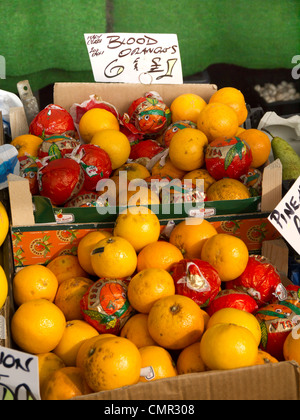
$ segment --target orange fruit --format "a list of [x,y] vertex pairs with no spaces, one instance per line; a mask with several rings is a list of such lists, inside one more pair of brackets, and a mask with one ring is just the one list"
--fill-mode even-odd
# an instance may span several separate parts
[[102,240],[96,244],[92,252],[91,261],[93,269],[99,278],[122,278],[131,276],[135,270],[137,265],[137,256],[134,248],[129,241],[121,237],[116,236],[112,236]]
[[236,112],[228,105],[217,102],[209,103],[201,112],[198,118],[197,123],[197,128],[201,131],[207,136],[208,142],[211,142],[217,138],[225,136],[229,138],[235,135],[237,131],[238,127],[238,118]]
[[33,135],[29,134],[26,134],[15,137],[10,144],[14,146],[17,149],[18,153],[18,157],[29,155],[30,156],[37,157],[38,155],[39,148],[43,141],[40,137]]
[[151,337],[161,346],[168,349],[182,349],[199,340],[203,334],[204,328],[204,318],[200,308],[191,298],[181,295],[174,295],[161,298],[155,302],[150,310],[148,317],[148,327]]
[[137,313],[130,318],[128,320],[123,327],[120,332],[120,336],[128,339],[131,341],[139,348],[146,346],[157,345],[150,335],[148,329],[148,314],[141,313]]
[[141,355],[142,364],[141,369],[141,375],[139,381],[144,382],[154,381],[159,379],[173,377],[177,375],[176,365],[171,356],[169,352],[165,349],[159,346],[149,345],[149,346],[140,347],[139,351]]
[[158,218],[152,210],[146,207],[132,207],[120,213],[116,219],[114,228],[113,235],[123,237],[129,241],[138,253],[142,248],[150,243],[157,241],[160,235],[160,223]]
[[214,226],[211,223],[204,219],[196,218],[191,218],[191,219],[180,222],[174,227],[171,233],[169,238],[169,242],[177,247],[181,252],[184,258],[200,258],[202,248],[206,240],[210,237],[218,233]]
[[0,266],[0,309],[3,307],[6,301],[8,294],[8,283],[6,275],[1,265]]
[[246,311],[234,308],[222,308],[213,314],[210,318],[208,322],[207,329],[217,324],[222,323],[228,323],[242,326],[248,329],[252,333],[255,338],[258,346],[261,340],[261,330],[260,325],[257,319],[253,314]]
[[80,301],[83,296],[88,289],[94,282],[90,279],[82,277],[75,277],[68,279],[64,280],[59,286],[55,299],[54,303],[61,309],[64,314],[67,321],[78,319],[82,320],[83,318],[80,308]]
[[274,357],[268,353],[260,349],[258,349],[258,356],[255,364],[258,365],[260,365],[272,363],[278,363],[279,361]]
[[175,287],[173,279],[169,272],[160,268],[149,268],[139,271],[129,282],[127,294],[130,303],[134,309],[141,313],[148,313],[155,302],[162,297],[174,295],[175,293]]
[[244,123],[247,117],[248,113],[243,93],[239,90],[235,88],[231,87],[224,87],[215,92],[211,97],[209,103],[219,102],[227,105],[231,107],[236,113],[238,117],[238,126]]
[[178,374],[184,374],[198,372],[204,372],[206,369],[205,365],[200,355],[200,345],[198,341],[184,348],[180,353],[177,360],[177,368]]
[[114,171],[113,176],[117,176],[124,175],[119,173],[121,172],[125,172],[128,180],[130,181],[134,179],[144,179],[150,176],[150,173],[147,168],[143,165],[139,163],[135,162],[128,162],[130,163],[126,163],[119,167]]
[[37,355],[38,359],[39,369],[39,378],[40,390],[41,398],[43,399],[44,388],[52,374],[56,371],[66,366],[65,365],[64,363],[57,355],[52,352],[47,352],[49,353],[45,353],[39,354]]
[[31,300],[43,298],[53,302],[58,288],[58,281],[54,273],[48,268],[38,264],[24,267],[13,277],[13,290],[14,300],[17,306],[20,306],[21,304]]
[[186,171],[180,169],[174,166],[169,157],[168,157],[165,162],[161,162],[159,161],[152,167],[152,171],[151,172],[153,176],[157,176],[158,178],[169,177],[175,179],[182,179],[183,177],[186,173]]
[[115,337],[115,334],[104,333],[103,334],[99,334],[85,340],[81,343],[79,348],[77,352],[76,361],[76,366],[82,369],[84,369],[84,360],[87,355],[87,351],[88,351],[90,346],[94,343],[100,339],[103,339],[111,337]]
[[87,111],[81,118],[79,122],[79,132],[82,139],[85,143],[90,143],[94,134],[102,130],[109,129],[119,130],[119,123],[117,118],[111,112],[104,109],[94,108]]
[[65,329],[66,321],[63,312],[53,303],[45,299],[39,299],[37,300],[29,301],[24,303],[17,309],[12,318],[11,323],[11,331],[13,340],[23,351],[34,354],[45,353],[52,351],[57,346],[63,335]]
[[211,370],[222,370],[233,369],[255,365],[258,354],[258,345],[252,333],[246,328],[239,325],[223,323],[225,324],[217,324],[206,330],[203,335],[200,342],[200,355],[207,368]]
[[84,372],[80,368],[76,367],[65,367],[56,371],[52,374],[44,388],[43,396],[43,400],[67,400],[84,395],[90,394],[92,391],[88,386],[84,376]]
[[284,342],[283,349],[283,351],[284,359],[288,361],[293,360],[300,364],[300,345],[299,328],[294,327],[294,328],[288,335]]
[[47,268],[51,270],[55,274],[59,284],[63,281],[69,278],[78,277],[88,277],[87,273],[84,270],[79,263],[78,257],[73,255],[61,255],[56,257],[47,264]]
[[[156,192],[145,186],[137,186],[133,185],[129,185],[130,190],[121,190],[119,198],[119,206],[127,206],[131,208],[134,207],[139,206],[156,205],[160,204],[160,198]],[[131,187],[133,188],[131,191]]]
[[271,142],[267,134],[260,130],[252,128],[253,129],[247,129],[239,134],[240,139],[244,140],[249,146],[251,150],[253,159],[251,165],[251,167],[258,168],[267,162],[271,151]]
[[173,100],[170,106],[172,122],[187,120],[196,123],[201,110],[207,105],[206,101],[198,95],[191,93],[187,93],[178,96]]
[[234,280],[242,274],[248,264],[249,254],[246,244],[240,238],[224,233],[220,233],[207,239],[203,246],[201,253],[201,259],[208,262],[217,270],[222,281]]
[[9,229],[9,220],[7,212],[5,207],[1,201],[0,202],[0,246],[3,244],[7,236]]
[[94,134],[91,140],[91,144],[94,144],[105,150],[108,154],[110,158],[113,170],[118,168],[124,164],[128,159],[130,154],[131,148],[130,143],[126,135],[116,129],[105,129],[107,130],[102,130]]
[[183,258],[181,251],[174,245],[168,242],[159,240],[159,241],[154,242],[147,245],[138,253],[137,260],[137,271],[141,271],[148,268],[160,268],[169,271],[173,263],[178,262]]
[[207,191],[207,200],[212,201],[233,200],[246,199],[251,197],[250,191],[248,189],[241,181],[235,179],[229,178],[224,178],[217,181],[210,186]]
[[208,322],[210,318],[210,316],[205,310],[201,309],[203,318],[204,318],[204,327],[206,331],[208,323]]
[[84,371],[87,382],[91,389],[96,392],[104,390],[112,390],[124,386],[133,385],[139,381],[141,366],[141,356],[139,351],[135,344],[129,340],[123,337],[100,339],[91,345],[84,360]]
[[208,142],[206,135],[198,129],[187,128],[179,131],[172,137],[169,147],[169,157],[173,165],[180,170],[188,172],[202,167],[204,163],[205,159],[205,147],[207,146]]
[[76,361],[77,353],[83,341],[91,337],[100,336],[96,329],[86,322],[82,320],[74,320],[67,322],[61,339],[58,344],[53,351],[55,354],[63,360],[66,366],[76,366]]
[[[191,180],[191,182],[195,185],[201,187],[199,180],[203,180],[204,193],[205,192],[207,192],[208,188],[216,181],[209,173],[206,169],[202,168],[203,169],[198,169],[191,171],[184,175],[183,180],[188,179],[186,180]],[[197,185],[197,181],[199,184]]]
[[77,254],[78,260],[80,265],[86,273],[95,276],[95,273],[92,267],[91,260],[91,252],[95,245],[101,240],[108,237],[112,236],[111,232],[104,230],[96,230],[98,231],[93,231],[86,234],[79,242],[77,249]]
[[241,127],[238,127],[237,131],[235,135],[235,137],[239,137],[240,134],[244,131],[245,131],[245,128]]

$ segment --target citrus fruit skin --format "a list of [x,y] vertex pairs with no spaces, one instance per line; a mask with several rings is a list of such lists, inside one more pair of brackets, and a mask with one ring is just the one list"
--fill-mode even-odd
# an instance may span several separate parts
[[1,265],[0,267],[0,309],[4,306],[8,293],[8,284],[6,275]]
[[256,362],[258,354],[258,348],[257,343],[252,333],[246,328],[232,324],[216,324],[205,331],[200,342],[200,355],[207,368],[211,370],[221,370],[234,369],[254,365]]
[[258,365],[260,365],[272,363],[278,363],[279,361],[274,357],[268,353],[260,349],[258,351],[258,355],[257,360],[255,364]]
[[152,306],[159,298],[175,294],[175,287],[173,279],[169,272],[163,269],[155,268],[148,268],[137,273],[130,281],[128,287],[128,298],[131,305],[140,313],[149,313]]
[[299,365],[300,361],[300,357],[299,332],[299,328],[295,327],[295,330],[292,330],[288,335],[284,342],[283,348],[283,352],[284,360],[295,360]]
[[80,266],[89,274],[95,276],[95,273],[92,267],[91,260],[91,252],[96,244],[101,240],[108,237],[112,236],[111,232],[103,230],[98,230],[100,231],[95,231],[87,233],[80,241],[78,245],[77,251],[77,255]]
[[248,189],[241,181],[235,179],[229,178],[225,178],[219,180],[214,183],[208,188],[207,195],[207,201],[213,201],[234,200],[247,199],[251,197],[250,191]]
[[79,129],[80,135],[82,139],[85,143],[90,143],[94,134],[102,130],[109,129],[119,130],[119,124],[118,120],[113,113],[107,110],[98,108],[93,108],[84,113],[79,122]]
[[191,299],[185,296],[179,295],[174,295],[162,298],[155,302],[150,310],[148,318],[148,327],[151,337],[161,346],[167,349],[181,349],[199,340],[203,333],[204,329],[204,319],[200,307]]
[[77,256],[73,255],[61,255],[56,257],[47,264],[47,268],[51,270],[55,274],[59,284],[61,284],[64,280],[75,277],[88,277],[88,275],[80,265]]
[[150,335],[148,329],[148,314],[138,313],[130,318],[125,324],[120,332],[120,336],[128,339],[131,341],[139,348],[146,346],[157,345]]
[[261,330],[260,325],[258,321],[254,315],[249,313],[245,311],[234,308],[224,308],[216,312],[211,316],[207,326],[208,329],[214,325],[221,323],[229,323],[242,326],[248,329],[252,333],[255,338],[258,346],[261,340]]
[[82,369],[83,371],[84,367],[84,361],[90,346],[100,339],[105,339],[111,337],[116,337],[116,335],[108,333],[104,333],[96,335],[90,338],[88,338],[81,343],[77,353],[76,360],[76,366]]
[[[176,366],[169,352],[165,349],[159,346],[152,345],[150,346],[145,346],[140,348],[139,351],[141,355],[142,365],[142,369],[146,370],[146,376],[141,375],[139,381],[144,382],[154,381],[159,379],[172,377],[177,376],[177,371]],[[149,373],[149,367],[151,368]]]
[[183,256],[180,250],[174,245],[168,242],[159,240],[145,246],[138,254],[137,261],[137,271],[143,270],[147,268],[161,268],[170,271],[172,264],[181,260]]
[[198,372],[204,372],[206,369],[205,365],[200,355],[200,348],[199,341],[184,348],[180,353],[177,360],[177,370],[179,375],[184,374]]
[[38,156],[38,152],[40,147],[43,142],[42,138],[39,137],[31,134],[25,134],[15,137],[11,142],[11,144],[17,149],[18,153],[18,157],[26,156],[27,155],[31,156],[36,157]]
[[97,276],[105,278],[125,278],[131,276],[135,270],[137,265],[137,256],[134,247],[124,238],[116,236],[112,236],[98,242],[92,252],[91,259],[92,266]]
[[254,168],[258,168],[267,162],[271,151],[271,142],[267,134],[257,129],[247,129],[240,133],[239,137],[248,144],[251,150],[253,159],[251,166]]
[[247,265],[249,257],[249,253],[246,245],[242,240],[232,235],[220,233],[209,238],[207,240],[204,244],[201,253],[201,259],[208,262],[217,270],[222,281],[226,281],[233,280],[242,274]]
[[185,120],[194,122],[195,124],[197,121],[197,119],[201,111],[207,104],[205,100],[198,95],[191,93],[186,93],[188,94],[183,94],[176,97],[172,102],[170,107],[172,119],[173,123],[177,121]]
[[219,102],[225,104],[229,106],[236,112],[238,119],[238,125],[242,125],[245,121],[248,115],[248,112],[243,93],[239,90],[235,88],[231,87],[225,87],[220,89],[212,95],[210,99],[209,98],[209,103]]
[[130,155],[131,148],[130,143],[126,135],[119,131],[115,129],[108,129],[97,132],[92,136],[91,143],[97,145],[107,152],[109,156],[111,161],[112,169],[114,170],[125,164],[128,159]]
[[45,353],[39,354],[37,355],[38,359],[39,369],[39,374],[40,392],[42,400],[44,399],[44,389],[47,384],[49,380],[49,379],[54,372],[64,367],[65,367],[65,365],[63,361],[56,355],[52,352],[47,352],[49,353]]
[[63,335],[65,329],[66,321],[63,313],[55,304],[45,299],[39,299],[37,300],[29,301],[24,303],[17,309],[12,318],[11,327],[12,337],[14,341],[23,351],[34,354],[45,353],[52,351],[57,346]]
[[193,171],[191,171],[184,175],[183,180],[188,179],[186,180],[191,180],[193,184],[197,186],[197,180],[203,180],[204,186],[204,192],[207,192],[208,188],[216,181],[209,173],[207,169],[201,168],[203,169],[197,169]]
[[101,339],[90,346],[84,361],[84,367],[85,377],[90,388],[95,392],[115,389],[124,386],[132,385],[138,382],[140,377],[141,363],[141,356],[137,347],[128,339],[121,337]]
[[6,209],[2,202],[0,202],[0,246],[2,245],[5,240],[8,233],[9,227],[9,221]]

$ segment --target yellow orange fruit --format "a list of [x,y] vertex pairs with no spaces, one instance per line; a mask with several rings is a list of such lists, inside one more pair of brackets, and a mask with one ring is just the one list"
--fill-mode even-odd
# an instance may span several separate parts
[[196,218],[192,218],[178,223],[173,229],[171,233],[169,238],[169,242],[177,247],[181,252],[184,258],[200,258],[203,245],[208,238],[218,233],[214,226],[211,223],[204,219]]
[[42,400],[44,399],[44,389],[49,379],[54,372],[66,366],[65,365],[64,363],[57,355],[52,352],[47,352],[49,353],[45,353],[39,354],[37,355],[38,359],[39,369],[39,378],[40,392]]
[[187,93],[178,96],[173,100],[170,106],[171,114],[172,118],[172,122],[181,121],[185,120],[186,121],[191,121],[195,123],[197,122],[197,119],[201,111],[207,104],[203,98],[198,95],[191,93]]
[[208,188],[216,181],[209,173],[206,169],[202,168],[203,169],[196,169],[193,171],[191,171],[184,175],[183,180],[188,179],[186,180],[191,180],[191,182],[199,188],[201,187],[200,180],[204,181],[203,182],[203,188],[204,192],[207,192]]
[[11,321],[11,331],[13,340],[23,351],[34,354],[45,353],[52,351],[57,346],[63,335],[65,329],[66,321],[63,312],[53,303],[45,299],[40,299],[26,302],[19,307],[14,314]]
[[102,333],[104,334],[99,334],[85,340],[81,343],[79,348],[77,352],[76,361],[76,366],[82,369],[84,369],[84,360],[87,355],[88,350],[89,352],[89,347],[94,343],[100,339],[103,339],[111,337],[116,337],[114,336],[116,335],[107,333],[108,334]]
[[146,346],[157,345],[150,335],[148,329],[148,314],[138,313],[130,317],[121,330],[120,336],[128,339],[131,341],[139,348]]
[[130,303],[134,309],[141,313],[148,313],[155,302],[162,297],[173,295],[175,294],[175,287],[173,279],[169,272],[160,268],[149,268],[139,271],[129,282],[127,294]]
[[169,177],[175,179],[182,179],[186,172],[185,170],[182,170],[174,166],[169,157],[163,162],[159,161],[155,163],[155,164],[152,168],[151,172],[153,176],[157,176],[158,178]]
[[283,348],[283,352],[284,358],[287,361],[293,360],[297,362],[299,365],[300,361],[300,345],[299,328],[294,327],[294,328],[288,335],[284,342]]
[[3,307],[6,301],[8,293],[8,283],[6,275],[1,265],[0,268],[0,309]]
[[160,204],[160,198],[156,192],[145,186],[138,186],[134,185],[129,185],[128,190],[121,189],[119,199],[119,206],[128,206],[130,209],[137,206],[158,205]]
[[211,142],[217,138],[225,136],[229,138],[235,135],[237,131],[238,127],[238,118],[236,112],[228,105],[219,102],[215,102],[207,105],[201,112],[198,118],[197,123],[197,128],[201,131],[207,136],[208,142]]
[[141,355],[142,364],[141,369],[141,375],[139,381],[144,382],[154,381],[159,379],[172,377],[177,376],[177,372],[176,365],[171,356],[169,352],[165,349],[159,346],[150,345],[148,346],[140,347],[139,351]]
[[138,253],[142,248],[150,243],[157,241],[160,235],[160,223],[156,214],[150,209],[146,207],[139,206],[127,209],[119,214],[115,222],[115,225],[113,231],[113,235],[123,237],[129,241]]
[[107,130],[102,130],[94,134],[91,140],[91,144],[97,145],[103,149],[107,152],[110,158],[113,170],[117,169],[125,163],[128,159],[130,154],[131,148],[130,143],[126,135],[119,131],[115,129],[105,129]]
[[54,273],[48,268],[38,264],[28,266],[24,267],[19,271],[16,274],[13,279],[13,290],[14,300],[17,306],[28,301],[43,298],[53,302],[55,298],[58,288],[58,281]]
[[204,332],[200,342],[200,355],[207,368],[211,370],[221,370],[234,369],[254,365],[256,362],[258,354],[258,348],[257,343],[252,333],[246,328],[238,325],[230,324],[216,324]]
[[58,344],[54,349],[53,352],[59,357],[63,360],[66,366],[76,366],[76,361],[77,353],[82,343],[87,339],[92,337],[99,336],[99,334],[96,329],[86,322],[82,320],[74,320],[67,322],[61,339]]
[[240,134],[244,131],[245,131],[245,128],[241,127],[238,127],[237,131],[235,135],[235,137],[239,137]]
[[[128,162],[130,163],[126,163],[119,167],[115,170],[113,176],[121,176],[120,172],[125,172],[126,176],[129,181],[131,181],[135,179],[144,179],[150,176],[150,173],[147,168],[143,165],[139,163],[135,162]],[[124,176],[124,174],[121,175]]]
[[198,341],[184,348],[180,353],[177,360],[177,365],[176,363],[178,374],[184,374],[198,372],[204,372],[206,369],[205,365],[200,355],[200,345]]
[[84,372],[80,368],[71,366],[73,367],[64,367],[56,371],[52,374],[44,388],[43,396],[43,400],[50,401],[48,400],[54,401],[67,400],[84,395],[90,394],[92,391],[87,384],[84,376]]
[[258,349],[258,356],[255,364],[258,365],[262,365],[272,363],[279,363],[279,361],[277,359],[267,352],[264,351],[260,349]]
[[258,168],[267,162],[271,151],[271,142],[267,134],[260,130],[252,128],[253,129],[247,129],[240,133],[239,137],[248,144],[251,150],[253,159],[251,165],[253,168]]
[[214,93],[209,100],[209,103],[219,102],[227,105],[231,107],[236,113],[238,117],[238,126],[244,123],[248,115],[248,111],[243,93],[239,90],[233,87],[223,87]]
[[137,259],[137,271],[141,271],[148,268],[160,268],[169,271],[173,263],[178,262],[183,258],[181,251],[174,245],[168,242],[159,240],[146,245],[138,254]]
[[174,294],[176,295],[164,297],[156,301],[151,308],[148,317],[148,327],[151,337],[161,346],[167,349],[182,349],[199,340],[203,334],[204,328],[204,320],[202,312],[200,308],[193,300],[186,296]]
[[187,128],[179,131],[172,137],[169,147],[169,157],[173,165],[180,170],[189,172],[200,168],[204,165],[205,157],[205,147],[207,146],[208,142],[206,135],[198,129]]
[[258,346],[261,340],[261,330],[260,325],[257,319],[253,314],[246,311],[234,308],[222,308],[213,314],[208,322],[207,329],[217,324],[222,323],[228,323],[242,326],[248,329],[252,333],[255,338]]
[[96,244],[92,252],[91,259],[92,266],[97,276],[105,278],[122,278],[131,276],[135,270],[137,265],[137,255],[135,250],[129,241],[121,237],[116,236],[112,236],[102,240]]
[[250,191],[248,189],[241,181],[235,179],[229,178],[224,178],[217,181],[210,186],[207,191],[207,200],[210,201],[236,200],[247,199],[251,197]]
[[90,143],[95,133],[102,130],[110,129],[119,130],[119,123],[117,118],[111,112],[104,109],[94,108],[87,111],[81,118],[79,122],[79,132],[82,139],[85,143]]
[[123,337],[117,337],[113,338],[108,338],[99,340],[92,344],[87,351],[87,355],[84,360],[84,367],[85,377],[90,388],[95,392],[115,389],[124,386],[133,385],[139,381],[141,366],[141,355],[136,345],[129,340]]
[[18,157],[24,156],[27,155],[35,157],[37,157],[39,148],[43,141],[40,137],[33,135],[29,134],[25,134],[15,137],[11,142],[11,144],[17,149],[18,153]]
[[77,255],[79,263],[85,272],[91,275],[95,276],[95,273],[92,267],[91,260],[91,252],[96,244],[101,240],[108,237],[112,236],[111,232],[102,229],[102,230],[93,231],[86,234],[79,242],[77,249]]
[[0,245],[1,247],[6,238],[8,233],[9,227],[9,221],[7,212],[5,207],[1,201],[0,204]]
[[64,280],[59,286],[55,298],[54,303],[61,309],[64,314],[67,321],[70,321],[76,319],[82,320],[83,318],[80,308],[80,301],[85,293],[93,283],[93,280],[83,277],[76,277]]
[[240,238],[224,233],[220,233],[207,239],[203,246],[201,253],[201,259],[208,262],[217,270],[222,281],[226,281],[233,280],[243,273],[247,265],[249,257],[249,253],[246,244]]
[[56,257],[47,264],[47,268],[51,270],[55,275],[57,279],[59,284],[63,281],[69,278],[78,277],[88,277],[88,274],[84,270],[79,263],[78,257],[74,255],[61,255]]

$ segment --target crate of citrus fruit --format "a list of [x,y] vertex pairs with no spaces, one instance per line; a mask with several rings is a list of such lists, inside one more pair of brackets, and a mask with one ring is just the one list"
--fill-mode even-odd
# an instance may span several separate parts
[[248,113],[243,93],[234,87],[227,87],[217,90],[215,85],[187,84],[170,86],[166,85],[97,84],[56,83],[54,89],[54,103],[42,109],[22,135],[13,139],[12,144],[19,150],[20,172],[22,176],[28,178],[36,209],[35,217],[38,223],[45,222],[45,206],[56,221],[70,220],[74,222],[99,221],[112,221],[123,208],[140,204],[151,206],[160,218],[181,217],[198,214],[210,215],[241,214],[259,212],[262,192],[262,175],[264,166],[268,163],[271,147],[269,136],[261,130],[244,128]]

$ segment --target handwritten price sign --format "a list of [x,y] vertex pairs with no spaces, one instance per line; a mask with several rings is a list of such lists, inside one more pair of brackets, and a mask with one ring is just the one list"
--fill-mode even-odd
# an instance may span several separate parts
[[85,40],[89,55],[93,72],[95,82],[113,82],[155,84],[182,84],[183,82],[180,54],[177,35],[173,34],[149,34],[137,33],[133,34],[125,33],[109,33],[105,34],[85,34]]

